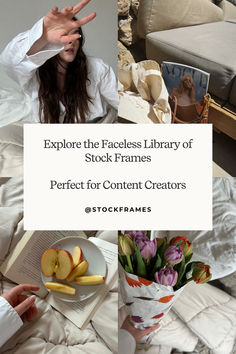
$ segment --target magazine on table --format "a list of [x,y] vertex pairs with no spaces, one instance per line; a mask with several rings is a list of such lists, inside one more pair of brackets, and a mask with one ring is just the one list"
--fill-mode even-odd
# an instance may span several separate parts
[[210,74],[197,68],[186,65],[181,64],[172,62],[165,62],[165,60],[162,64],[162,71],[163,79],[167,88],[169,95],[177,97],[178,105],[183,106],[187,106],[197,102],[201,101],[207,93],[208,89]]
[[79,302],[65,302],[53,296],[51,292],[48,292],[43,283],[41,277],[41,269],[40,264],[42,253],[54,243],[66,237],[79,237],[86,238],[86,235],[81,231],[27,231],[15,248],[2,265],[0,270],[5,277],[19,284],[24,283],[28,283],[40,286],[40,290],[36,294],[45,300],[80,328],[84,328],[88,323],[117,279],[117,245],[111,243],[95,237],[90,237],[89,240],[99,248],[103,255],[107,265],[107,271],[104,284],[99,289],[93,297]]

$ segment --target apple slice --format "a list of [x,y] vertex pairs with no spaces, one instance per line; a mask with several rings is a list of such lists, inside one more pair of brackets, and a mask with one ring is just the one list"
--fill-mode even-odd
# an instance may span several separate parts
[[43,254],[41,258],[41,268],[43,273],[46,277],[50,277],[51,276],[55,273],[56,278],[60,280],[66,279],[66,278],[70,273],[73,268],[73,259],[71,255],[68,251],[64,250],[48,249]]
[[58,252],[57,266],[55,270],[55,277],[60,280],[63,280],[67,278],[73,268],[73,259],[71,255],[68,251],[64,250],[57,250]]
[[46,277],[49,277],[53,275],[54,274],[57,263],[58,254],[56,249],[48,249],[42,254],[41,261],[41,269],[43,273]]
[[86,260],[82,261],[77,267],[75,267],[66,279],[69,282],[73,282],[76,277],[81,276],[86,273],[86,272],[88,268],[88,262]]
[[95,285],[104,283],[104,276],[98,275],[92,275],[88,276],[83,276],[77,277],[75,278],[75,282],[80,285]]
[[81,262],[83,254],[81,248],[79,246],[75,246],[73,250],[72,259],[73,257],[74,267],[76,267]]
[[76,289],[72,286],[57,282],[51,281],[52,282],[47,282],[45,283],[45,287],[51,290],[67,294],[74,295],[75,295]]

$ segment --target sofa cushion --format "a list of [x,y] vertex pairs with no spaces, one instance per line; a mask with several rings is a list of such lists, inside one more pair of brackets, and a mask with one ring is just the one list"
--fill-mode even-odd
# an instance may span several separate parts
[[223,19],[225,20],[229,19],[236,18],[236,6],[229,2],[230,1],[224,0],[219,4],[219,6],[223,12]]
[[210,73],[210,77],[209,92],[214,95],[226,101],[229,97],[236,71],[236,61],[235,63],[236,51],[235,41],[236,35],[236,24],[232,22],[222,22],[206,24],[185,28],[181,28],[165,31],[151,33],[147,35],[146,44],[146,54],[148,59],[156,60],[159,64],[163,61],[171,61],[189,65],[203,70]]
[[230,94],[229,103],[235,106],[236,106],[236,77],[234,80]]
[[223,20],[223,10],[208,0],[180,0],[176,1],[170,0],[140,0],[140,5],[138,15],[138,19],[137,28],[138,34],[141,38],[145,38],[148,33],[187,26],[219,21]]

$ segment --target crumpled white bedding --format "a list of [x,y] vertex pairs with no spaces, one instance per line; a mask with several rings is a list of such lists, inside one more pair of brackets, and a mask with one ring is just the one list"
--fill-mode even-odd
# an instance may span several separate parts
[[0,207],[10,207],[19,208],[23,209],[23,178],[21,177],[12,177],[14,178],[6,177],[0,177]]
[[[212,274],[212,279],[217,279],[228,275],[236,271],[236,178],[213,178],[213,230],[209,231],[168,231],[168,237],[170,238],[179,235],[186,235],[193,243],[193,247],[194,255],[193,260],[198,260],[210,265]],[[201,217],[201,211],[199,207],[199,214],[195,217]]]
[[15,88],[8,88],[6,89],[0,88],[0,127],[13,123],[21,121],[28,122],[33,122],[32,109],[31,98],[26,94],[19,88],[13,87]]
[[14,123],[0,128],[0,177],[14,177],[23,175],[23,123],[19,122],[18,123]]
[[[66,354],[72,353],[103,354],[117,353],[117,285],[115,285],[110,292],[86,329],[80,331],[75,325],[54,309],[44,300],[37,297],[36,302],[39,314],[31,323],[25,322],[22,328],[0,349],[0,353],[15,354],[45,353]],[[23,207],[18,199],[17,207],[0,207],[0,265],[4,261],[7,256],[24,234],[23,225]],[[100,238],[108,238],[112,242],[117,242],[117,232],[108,231],[98,234]],[[2,291],[5,291],[15,285],[6,279],[1,279]],[[20,187],[20,182],[23,183],[23,179],[14,179],[6,181],[7,184],[14,183]],[[17,198],[11,196],[10,189],[6,202]]]

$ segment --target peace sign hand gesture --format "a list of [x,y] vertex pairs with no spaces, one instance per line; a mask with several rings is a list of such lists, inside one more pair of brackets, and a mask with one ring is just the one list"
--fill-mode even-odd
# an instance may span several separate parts
[[87,4],[91,0],[83,0],[72,8],[72,6],[68,6],[63,9],[59,12],[57,7],[53,7],[51,11],[44,17],[43,26],[43,39],[50,43],[59,44],[63,44],[71,42],[79,38],[81,36],[77,33],[71,33],[79,27],[89,22],[96,17],[96,13],[95,12],[83,18],[76,21],[72,20],[74,16],[82,10]]

